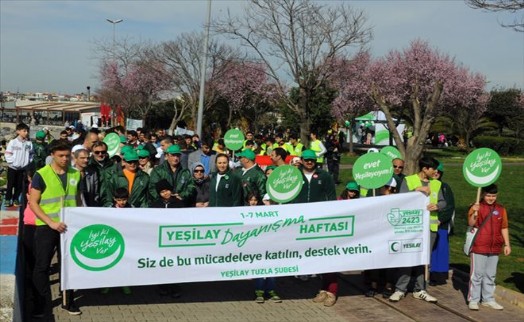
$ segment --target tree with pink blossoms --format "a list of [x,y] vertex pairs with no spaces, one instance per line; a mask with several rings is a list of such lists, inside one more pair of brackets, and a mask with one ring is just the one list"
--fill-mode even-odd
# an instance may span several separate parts
[[264,105],[276,99],[276,93],[273,85],[268,83],[269,78],[263,64],[237,61],[238,62],[227,62],[223,69],[221,78],[214,81],[212,85],[217,91],[217,93],[227,101],[228,105],[227,127],[229,128],[233,126],[232,122],[234,114],[240,114],[243,110],[254,109],[259,105]]
[[[484,95],[484,89],[486,82],[484,76],[476,73],[472,73],[466,68],[455,62],[453,58],[430,47],[426,41],[414,40],[408,48],[402,51],[393,50],[384,57],[370,62],[363,78],[368,80],[368,85],[362,85],[361,90],[367,91],[375,104],[385,115],[389,129],[398,147],[406,162],[405,173],[415,173],[417,169],[417,163],[423,152],[424,145],[431,126],[438,115],[458,115],[459,111],[468,111],[465,116],[475,113],[482,114],[487,102]],[[412,135],[405,144],[397,144],[403,141],[401,135],[396,128],[394,118],[399,118],[407,121],[413,128]]]

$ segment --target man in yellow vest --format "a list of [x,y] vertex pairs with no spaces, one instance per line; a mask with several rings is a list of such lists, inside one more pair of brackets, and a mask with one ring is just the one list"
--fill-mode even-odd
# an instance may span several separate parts
[[302,156],[302,152],[306,149],[305,148],[302,143],[298,140],[298,135],[295,133],[290,133],[289,136],[289,144],[290,144],[292,148],[292,152],[291,155],[300,157]]
[[326,147],[324,145],[318,138],[318,133],[315,131],[311,131],[310,134],[310,150],[314,151],[317,157],[316,162],[316,164],[318,168],[322,168],[323,167],[324,159],[324,155],[327,151]]
[[[60,220],[60,214],[63,207],[75,207],[81,204],[78,186],[82,176],[79,171],[71,167],[71,147],[64,141],[54,141],[49,148],[52,158],[51,164],[45,166],[36,172],[33,178],[29,201],[30,209],[36,214],[36,229],[34,238],[35,252],[35,265],[33,275],[34,284],[39,294],[39,298],[35,302],[33,317],[40,318],[52,315],[52,303],[49,276],[49,269],[56,248],[60,257],[60,234],[66,231],[67,225]],[[62,309],[73,315],[80,315],[81,311],[75,306],[73,290],[69,290],[63,297]]]
[[[399,193],[414,191],[420,191],[430,198],[430,202],[427,207],[427,210],[430,211],[430,224],[431,236],[430,251],[436,236],[439,224],[438,217],[438,210],[446,207],[446,202],[440,189],[441,182],[433,178],[436,170],[439,165],[438,161],[433,158],[425,157],[419,160],[419,172],[410,176],[406,176],[402,182]],[[389,300],[393,302],[397,302],[404,297],[407,290],[407,287],[412,275],[414,275],[416,279],[414,288],[413,297],[427,302],[436,303],[437,299],[426,292],[425,281],[425,267],[422,265],[412,267],[404,267],[398,268],[398,280],[396,284],[396,291],[390,296]]]

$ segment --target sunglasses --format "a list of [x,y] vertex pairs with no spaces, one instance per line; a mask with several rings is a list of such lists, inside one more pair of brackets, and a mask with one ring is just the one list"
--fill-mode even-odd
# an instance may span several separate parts
[[93,151],[94,154],[98,155],[102,154],[106,154],[108,152],[106,151]]
[[394,165],[393,167],[397,169],[402,169],[405,167],[401,166],[398,166]]
[[304,159],[303,162],[316,162],[316,159]]
[[194,173],[203,173],[206,171],[202,170],[194,170]]

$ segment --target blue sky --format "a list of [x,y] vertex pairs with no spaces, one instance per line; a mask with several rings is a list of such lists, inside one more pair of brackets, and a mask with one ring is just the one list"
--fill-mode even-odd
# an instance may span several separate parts
[[[94,41],[112,41],[113,27],[105,18],[125,20],[116,25],[116,36],[157,42],[175,39],[180,33],[203,29],[208,1],[200,0],[189,1],[175,0],[153,1],[27,1],[0,0],[0,91],[41,92],[52,92],[64,94],[84,93],[88,84],[94,91],[99,87],[97,62],[94,51]],[[418,38],[426,40],[434,47],[450,55],[473,71],[485,74],[489,82],[487,88],[500,87],[508,88],[513,87],[524,89],[524,34],[500,27],[499,22],[512,22],[516,16],[505,13],[490,13],[469,8],[461,0],[435,1],[349,1],[351,5],[366,10],[375,37],[369,45],[374,56],[381,56],[393,49],[401,50],[409,45],[410,41]],[[217,16],[225,13],[228,7],[232,13],[242,13],[243,1],[223,1],[213,0],[212,5],[212,15]],[[335,1],[324,1],[328,4],[335,4]]]

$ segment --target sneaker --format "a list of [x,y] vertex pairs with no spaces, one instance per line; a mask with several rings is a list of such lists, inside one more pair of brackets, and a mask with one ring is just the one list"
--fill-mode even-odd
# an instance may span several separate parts
[[468,307],[471,311],[472,310],[478,311],[479,309],[478,303],[476,302],[469,302]]
[[365,297],[373,297],[377,294],[377,290],[375,288],[372,288],[368,289],[365,293]]
[[322,303],[326,300],[327,296],[327,291],[321,290],[315,297],[312,301],[316,303]]
[[420,290],[422,291],[414,292],[413,293],[413,297],[416,299],[425,300],[426,302],[435,303],[437,302],[437,299],[434,297],[428,294],[425,290]]
[[62,305],[61,308],[61,309],[66,311],[71,315],[78,315],[82,314],[82,313],[79,308],[74,304],[76,303],[72,303],[67,306]]
[[255,302],[258,303],[264,303],[265,301],[264,295],[264,291],[262,290],[256,290],[255,293],[256,297]]
[[405,293],[400,291],[396,291],[389,297],[389,301],[393,302],[397,302],[401,300],[401,299],[405,297]]
[[275,291],[272,290],[268,292],[269,298],[271,300],[275,303],[281,303],[282,301],[280,297],[279,297]]
[[132,293],[132,289],[131,291],[130,287],[124,286],[126,287],[122,287],[122,290],[123,294],[127,295],[131,295]]
[[482,306],[489,307],[495,310],[502,310],[505,308],[499,304],[498,303],[494,301],[489,301],[491,302],[482,302]]
[[102,289],[101,289],[100,293],[104,295],[109,293],[110,289],[111,288],[104,288]]
[[324,306],[329,307],[333,306],[336,303],[337,299],[336,295],[330,292],[326,292],[327,297],[325,301],[324,302]]

